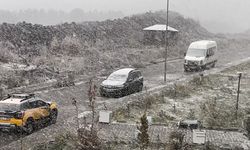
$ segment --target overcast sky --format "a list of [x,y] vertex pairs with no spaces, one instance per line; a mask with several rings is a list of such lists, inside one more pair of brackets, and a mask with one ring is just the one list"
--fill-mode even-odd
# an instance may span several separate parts
[[45,9],[53,9],[66,10],[68,11],[75,8],[81,8],[87,11],[98,10],[102,11],[115,10],[119,10],[123,11],[127,13],[133,13],[140,12],[148,10],[155,10],[163,8],[161,5],[165,3],[164,0],[0,0],[0,8],[2,9],[13,10],[17,10],[30,8]]
[[[16,11],[26,9],[53,9],[60,10],[69,11],[75,8],[80,8],[86,11],[91,11],[95,10],[102,11],[110,11],[108,10],[122,11],[125,15],[138,13],[152,10],[152,11],[164,9],[166,8],[166,0],[0,0],[0,9],[8,10],[12,10]],[[170,0],[170,9],[178,12],[184,15],[184,16],[188,16],[200,21],[201,23],[214,24],[210,22],[215,22],[219,24],[225,22],[231,25],[237,23],[236,27],[243,28],[250,28],[250,0]]]

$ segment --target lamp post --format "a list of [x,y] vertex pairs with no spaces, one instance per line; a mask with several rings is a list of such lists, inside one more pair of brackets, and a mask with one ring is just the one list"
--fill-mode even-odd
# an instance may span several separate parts
[[166,24],[165,39],[165,53],[164,57],[165,55],[164,59],[165,57],[164,66],[164,83],[166,83],[166,79],[167,69],[167,61],[168,47],[168,42],[169,44],[168,37],[168,26],[169,22],[168,18],[169,10],[169,0],[167,0],[167,16],[166,20],[167,18]]

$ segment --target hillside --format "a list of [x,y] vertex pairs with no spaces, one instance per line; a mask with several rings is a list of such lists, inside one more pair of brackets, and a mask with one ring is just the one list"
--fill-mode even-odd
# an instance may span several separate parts
[[[101,22],[85,22],[81,24],[71,23],[66,23],[54,26],[46,26],[21,22],[23,23],[13,24],[3,23],[0,27],[0,54],[1,52],[0,62],[5,63],[10,63],[23,64],[36,67],[32,70],[32,74],[26,77],[20,77],[27,79],[26,83],[43,82],[50,79],[55,78],[70,71],[74,72],[78,75],[83,75],[96,73],[105,74],[117,68],[130,66],[137,67],[142,67],[149,62],[153,62],[162,57],[163,50],[162,35],[158,33],[154,35],[154,38],[145,39],[143,28],[159,23],[164,24],[166,21],[165,13],[161,11],[153,13],[151,12],[145,14],[141,14],[123,18],[123,19],[108,20]],[[188,45],[192,41],[199,39],[211,38],[214,36],[192,19],[187,19],[174,12],[170,12],[170,25],[180,31],[170,42],[170,46],[169,57],[178,57],[182,56]],[[20,71],[20,76],[28,74]],[[17,86],[22,85],[23,81],[19,81]],[[154,41],[152,44],[146,41]],[[11,67],[15,68],[16,66]]]
[[[166,20],[165,13],[163,12],[157,12],[155,13],[149,13],[131,16],[132,17],[126,17],[122,19],[109,20],[101,22],[86,22],[82,24],[70,23],[65,23],[60,25],[52,26],[45,26],[34,24],[26,23],[24,22],[16,24],[9,24],[5,23],[0,26],[0,41],[8,41],[16,47],[25,47],[41,45],[51,46],[51,43],[54,37],[60,41],[61,41],[68,36],[75,36],[81,41],[86,41],[90,45],[94,44],[95,46],[98,45],[98,41],[108,41],[113,43],[117,46],[126,47],[134,47],[140,45],[143,37],[143,33],[142,28],[159,23],[165,24]],[[193,38],[199,38],[203,36],[211,35],[202,27],[196,22],[190,19],[185,19],[180,15],[176,13],[172,12],[170,15],[170,25],[180,30],[181,34]],[[135,42],[130,43],[127,41],[131,40]]]

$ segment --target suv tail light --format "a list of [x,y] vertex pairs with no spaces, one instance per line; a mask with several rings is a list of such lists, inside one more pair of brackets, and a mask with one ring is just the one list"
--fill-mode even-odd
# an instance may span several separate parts
[[18,112],[17,111],[14,117],[17,119],[22,119],[24,115],[25,112],[21,111]]

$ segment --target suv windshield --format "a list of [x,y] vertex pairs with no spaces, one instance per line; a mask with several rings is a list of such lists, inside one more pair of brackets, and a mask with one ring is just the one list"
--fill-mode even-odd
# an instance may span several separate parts
[[115,81],[121,81],[125,82],[127,79],[127,75],[123,74],[111,74],[108,78],[108,80]]
[[20,105],[16,104],[2,103],[0,103],[0,111],[19,111],[20,109]]
[[198,57],[204,57],[205,55],[205,49],[188,49],[187,54],[187,56]]

